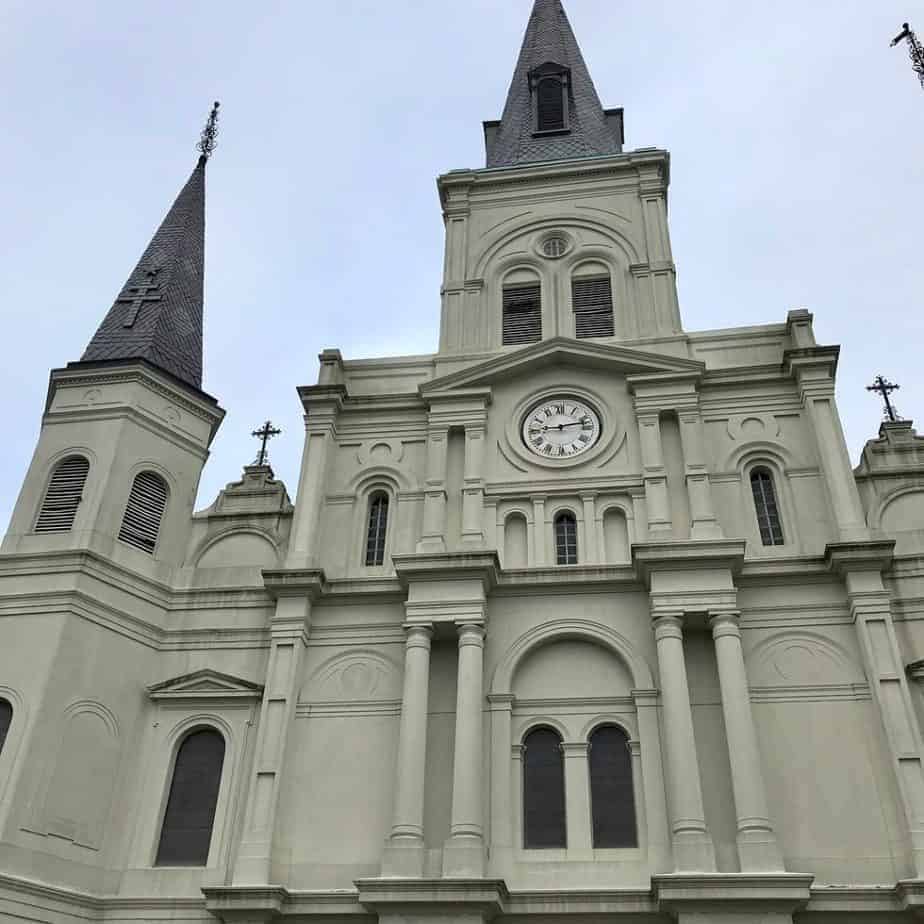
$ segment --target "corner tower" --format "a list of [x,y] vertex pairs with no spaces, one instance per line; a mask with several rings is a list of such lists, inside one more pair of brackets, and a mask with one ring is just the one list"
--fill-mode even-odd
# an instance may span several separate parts
[[603,340],[607,342],[646,341],[655,349],[682,333],[667,222],[668,153],[651,147],[624,153],[623,109],[604,109],[560,0],[535,0],[501,119],[484,123],[487,166],[478,170],[454,170],[438,179],[446,229],[446,239],[440,343],[441,355],[493,353],[554,337]]
[[169,565],[180,564],[199,480],[212,440],[224,414],[214,398],[202,391],[205,168],[216,141],[217,102],[202,136],[197,164],[79,360],[52,371],[39,440],[2,546],[3,552],[41,552],[86,547],[136,566],[148,566],[152,560]]

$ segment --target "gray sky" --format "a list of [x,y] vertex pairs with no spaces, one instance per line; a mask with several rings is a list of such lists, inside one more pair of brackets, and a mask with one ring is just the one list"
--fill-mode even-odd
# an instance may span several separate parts
[[[205,387],[228,412],[202,479],[198,507],[206,506],[256,453],[249,432],[269,416],[286,430],[270,447],[274,469],[295,494],[303,431],[295,386],[315,382],[319,350],[336,346],[348,357],[433,352],[437,344],[443,235],[434,177],[452,168],[484,166],[481,120],[499,117],[531,4],[530,0],[351,0],[287,2],[59,2],[0,0],[0,119],[6,139],[0,152],[0,292],[6,348],[0,376],[4,405],[0,523],[6,524],[36,442],[49,371],[79,357],[195,162],[195,141],[213,98],[222,101],[221,137],[208,174]],[[907,18],[924,33],[924,8],[911,0],[779,0],[775,3],[659,0],[564,0],[604,106],[625,106],[627,148],[656,145],[672,151],[671,224],[683,319],[688,330],[782,321],[792,306],[812,309],[819,342],[842,344],[837,393],[852,459],[878,428],[880,406],[863,388],[879,370],[901,383],[898,408],[924,422],[921,219],[924,208],[924,97],[904,50],[887,46]]]

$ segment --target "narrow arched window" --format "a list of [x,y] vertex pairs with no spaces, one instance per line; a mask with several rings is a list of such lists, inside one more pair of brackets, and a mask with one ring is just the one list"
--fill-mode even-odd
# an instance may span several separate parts
[[163,478],[154,472],[146,471],[138,474],[134,479],[124,514],[118,538],[135,547],[150,554],[154,554],[168,495],[167,485]]
[[82,499],[83,491],[89,470],[89,461],[81,456],[71,456],[61,461],[55,468],[50,478],[34,528],[35,533],[45,533],[66,532],[72,528],[78,507]]
[[4,699],[0,698],[0,755],[2,753],[5,741],[12,722],[13,712],[12,706],[10,702]]
[[768,546],[784,545],[784,540],[777,499],[772,474],[767,468],[754,468],[750,475],[750,479],[758,525],[763,545]]
[[577,537],[577,527],[574,515],[569,512],[558,514],[554,523],[557,565],[570,565],[578,563]]
[[593,847],[599,849],[608,848],[636,847],[638,843],[631,758],[628,737],[623,730],[615,726],[602,726],[595,730],[589,740],[589,760],[593,840]]
[[156,866],[205,866],[207,863],[220,785],[225,747],[223,736],[211,729],[201,729],[190,734],[184,739],[177,753],[156,859]]
[[535,342],[541,340],[541,283],[535,282],[526,284],[504,285],[502,293],[502,345],[515,345]]
[[564,84],[560,77],[547,77],[539,81],[537,89],[537,100],[536,104],[537,120],[537,131],[560,131],[565,129],[565,101]]
[[612,337],[614,333],[614,324],[612,286],[609,275],[587,277],[576,277],[572,279],[572,302],[575,319],[575,336],[580,339],[585,338]]
[[560,735],[552,729],[543,727],[532,730],[525,738],[523,749],[523,791],[524,847],[528,849],[543,848],[561,848],[566,846],[566,828],[563,754]]
[[365,552],[365,566],[382,566],[384,561],[389,500],[387,494],[383,492],[375,493],[370,499]]

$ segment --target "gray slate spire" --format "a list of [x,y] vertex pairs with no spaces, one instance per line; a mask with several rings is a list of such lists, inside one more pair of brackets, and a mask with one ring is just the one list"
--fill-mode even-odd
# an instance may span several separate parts
[[[604,111],[560,0],[535,0],[501,121],[485,124],[488,168],[619,153],[622,149],[622,110]],[[570,70],[569,131],[554,135],[536,135],[529,76],[531,71],[550,62]]]
[[203,155],[183,188],[82,356],[81,362],[145,360],[192,386],[202,389],[205,169],[207,157]]

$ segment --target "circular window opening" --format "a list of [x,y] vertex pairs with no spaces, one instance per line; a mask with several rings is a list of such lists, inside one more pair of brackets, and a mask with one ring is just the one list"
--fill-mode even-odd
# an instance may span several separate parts
[[550,236],[543,241],[541,246],[543,255],[550,258],[557,258],[563,256],[568,248],[567,242],[565,238],[560,236]]

